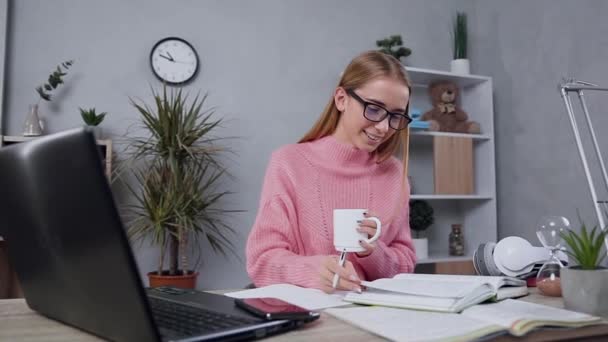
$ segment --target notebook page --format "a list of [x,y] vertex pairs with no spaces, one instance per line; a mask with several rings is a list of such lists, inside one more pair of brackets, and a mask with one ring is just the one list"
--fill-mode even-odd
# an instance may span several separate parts
[[449,339],[456,341],[467,341],[499,331],[503,330],[503,328],[457,314],[429,312],[379,307],[356,307],[354,308],[339,308],[329,309],[325,312],[339,319],[380,336],[395,341],[433,341]]
[[258,288],[228,293],[224,295],[234,298],[264,298],[264,297],[280,299],[289,303],[311,310],[318,310],[333,307],[348,305],[351,303],[342,301],[347,291],[337,291],[332,294],[327,294],[318,289],[304,288],[298,286],[287,284],[276,284],[269,286]]
[[526,321],[550,322],[561,323],[568,322],[572,323],[591,322],[599,320],[599,318],[589,315],[572,311],[547,306],[539,304],[510,299],[501,302],[488,304],[478,305],[465,309],[461,315],[475,319],[488,321],[488,322],[508,328],[513,327],[519,322]]
[[405,273],[396,275],[393,279],[422,280],[431,280],[445,282],[455,281],[470,282],[472,281],[477,282],[491,284],[496,289],[504,285],[523,286],[527,283],[523,280],[511,277],[499,276],[488,276],[466,275],[450,275],[428,274],[414,274]]
[[428,297],[390,292],[373,290],[369,290],[360,294],[352,292],[347,294],[344,298],[344,300],[362,304],[375,305],[379,305],[391,307],[404,308],[450,312],[455,311],[459,300],[451,298]]
[[434,278],[432,279],[418,279],[412,276],[412,279],[404,279],[400,278],[394,279],[380,279],[370,282],[365,281],[361,284],[367,287],[382,290],[422,296],[427,296],[445,298],[462,298],[474,291],[478,287],[485,283],[479,281],[461,280],[449,280],[445,281]]

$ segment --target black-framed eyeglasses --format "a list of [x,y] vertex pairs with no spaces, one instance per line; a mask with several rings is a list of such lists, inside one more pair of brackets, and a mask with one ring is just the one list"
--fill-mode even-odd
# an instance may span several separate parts
[[367,101],[363,99],[359,96],[351,89],[346,89],[347,94],[348,94],[364,106],[363,115],[367,120],[374,122],[380,122],[384,120],[388,115],[389,119],[389,127],[395,130],[401,130],[407,127],[411,122],[412,118],[405,114],[389,112],[388,110],[381,106],[377,104]]

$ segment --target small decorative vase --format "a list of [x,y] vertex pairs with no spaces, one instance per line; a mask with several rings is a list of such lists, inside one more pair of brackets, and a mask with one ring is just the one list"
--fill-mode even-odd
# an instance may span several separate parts
[[454,256],[464,256],[464,238],[462,232],[462,225],[458,224],[452,224],[452,229],[449,235],[449,255]]
[[470,74],[470,64],[468,59],[456,59],[451,61],[450,66],[452,74],[453,73],[459,74],[466,75]]
[[38,136],[42,135],[43,131],[43,124],[39,117],[38,112],[38,104],[34,104],[29,106],[29,111],[26,119],[24,125],[24,129],[23,136]]

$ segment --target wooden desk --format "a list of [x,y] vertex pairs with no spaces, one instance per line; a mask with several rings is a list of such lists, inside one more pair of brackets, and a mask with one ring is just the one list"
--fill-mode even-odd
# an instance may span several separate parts
[[[0,341],[101,341],[98,338],[42,316],[29,309],[23,299],[6,299],[0,301]],[[269,338],[268,341],[287,341],[291,342],[304,341],[334,341],[338,340],[345,341],[381,341],[382,339],[365,331],[349,325],[328,315],[323,315],[319,320],[303,328]],[[494,341],[535,341],[582,340],[595,341],[608,338],[608,325],[602,325],[575,329],[534,331],[523,338],[516,338],[507,336],[499,337]],[[535,289],[531,289],[533,293],[521,300],[539,303],[556,307],[564,307],[561,298],[550,298],[539,295]]]

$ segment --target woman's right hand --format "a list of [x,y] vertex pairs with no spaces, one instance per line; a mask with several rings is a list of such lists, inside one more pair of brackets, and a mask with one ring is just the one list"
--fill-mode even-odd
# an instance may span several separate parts
[[[354,268],[353,264],[347,260],[342,268],[339,265],[339,256],[328,256],[323,258],[319,270],[321,290],[327,293],[331,293],[336,290],[344,290],[361,292],[361,281]],[[333,280],[335,274],[339,274],[339,280],[335,290],[332,286]]]

